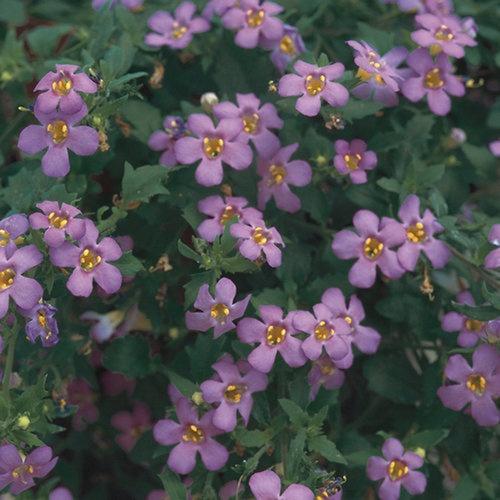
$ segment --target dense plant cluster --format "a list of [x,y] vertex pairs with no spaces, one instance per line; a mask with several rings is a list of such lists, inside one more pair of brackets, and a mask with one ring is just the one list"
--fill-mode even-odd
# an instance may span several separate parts
[[185,0],[0,0],[0,209],[0,491],[27,499],[203,499],[312,500],[424,498],[498,499],[498,441],[500,381],[500,173],[500,100],[499,6],[496,1],[406,0],[281,0]]

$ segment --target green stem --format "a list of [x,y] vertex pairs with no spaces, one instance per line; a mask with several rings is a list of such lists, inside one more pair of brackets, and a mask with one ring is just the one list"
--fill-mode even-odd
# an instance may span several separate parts
[[6,400],[10,400],[9,388],[10,390],[10,379],[11,377],[14,359],[15,348],[19,330],[17,324],[14,325],[10,333],[4,374],[3,377],[3,385],[2,389]]

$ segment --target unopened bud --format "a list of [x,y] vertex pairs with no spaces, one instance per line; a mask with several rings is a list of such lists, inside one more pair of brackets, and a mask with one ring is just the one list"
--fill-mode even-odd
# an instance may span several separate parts
[[195,405],[199,406],[204,403],[204,400],[201,392],[194,392],[191,397],[192,401],[196,404]]
[[17,427],[18,427],[23,430],[29,429],[28,428],[31,422],[28,416],[26,415],[21,415],[17,420]]
[[426,457],[426,453],[425,449],[421,447],[418,447],[413,450],[415,454],[416,454],[422,458],[424,459]]
[[206,113],[211,113],[214,106],[215,106],[219,103],[219,99],[217,95],[216,94],[212,92],[207,92],[209,93],[206,93],[201,96],[200,103],[203,109]]

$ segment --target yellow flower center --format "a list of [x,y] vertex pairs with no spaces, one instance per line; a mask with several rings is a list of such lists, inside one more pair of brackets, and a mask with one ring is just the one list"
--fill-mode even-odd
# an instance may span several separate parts
[[319,341],[325,341],[329,339],[335,334],[335,330],[326,322],[322,320],[317,324],[315,329],[314,332],[315,338]]
[[39,325],[43,328],[45,328],[47,324],[47,320],[45,312],[41,311],[39,311],[37,315],[37,317]]
[[385,245],[377,239],[373,237],[370,237],[365,240],[363,248],[364,255],[370,260],[374,260],[378,258],[382,252]]
[[326,76],[322,75],[309,74],[306,78],[305,85],[307,93],[312,96],[316,96],[318,94],[324,89],[326,82]]
[[171,37],[177,40],[184,36],[188,30],[187,31],[187,27],[184,26],[177,22],[174,22],[172,26]]
[[373,78],[377,84],[382,85],[386,84],[385,83],[382,76],[377,73],[375,73],[369,72],[360,68],[359,68],[357,72],[357,77],[361,79],[363,81],[368,81]]
[[0,272],[0,291],[6,290],[7,289],[13,285],[16,274],[14,270],[11,268],[7,268],[1,271]]
[[296,54],[296,47],[294,42],[292,38],[288,35],[284,35],[280,41],[279,47],[281,52],[282,52],[290,56],[292,56]]
[[224,392],[224,396],[226,400],[230,403],[240,403],[243,396],[247,390],[246,386],[242,384],[231,384],[226,387]]
[[203,147],[205,155],[210,159],[214,159],[220,156],[224,149],[224,140],[220,138],[216,137],[205,137],[203,140]]
[[242,118],[244,131],[249,134],[254,134],[257,132],[260,120],[260,118],[258,114],[254,113],[249,115],[244,115]]
[[190,424],[185,427],[185,430],[182,436],[182,440],[185,442],[191,442],[195,444],[198,444],[204,441],[205,437],[204,431],[198,426],[193,424]]
[[444,86],[444,81],[442,78],[441,72],[439,68],[434,68],[425,75],[424,80],[424,87],[431,89],[439,89]]
[[275,346],[281,344],[285,339],[287,332],[286,328],[280,324],[274,324],[267,327],[266,334],[266,341],[269,346]]
[[239,215],[238,213],[233,206],[229,205],[227,205],[221,215],[219,220],[220,224],[224,225],[225,224],[234,217],[238,217]]
[[413,243],[420,243],[426,240],[427,236],[424,226],[422,222],[418,222],[409,226],[406,230],[408,240]]
[[380,57],[376,52],[370,51],[368,54],[369,64],[376,69],[380,69],[383,65],[380,61]]
[[398,460],[392,460],[389,464],[387,469],[389,476],[392,481],[396,481],[401,479],[409,473],[409,469],[406,463],[402,461]]
[[60,96],[67,96],[73,87],[73,83],[71,79],[66,77],[62,77],[52,83],[52,88],[53,92]]
[[47,131],[50,135],[52,139],[53,143],[58,144],[64,141],[68,137],[69,133],[69,128],[66,122],[62,120],[55,120],[47,125],[46,128]]
[[334,365],[330,361],[326,360],[325,361],[320,363],[320,371],[323,376],[330,376],[334,373],[335,369]]
[[63,229],[68,223],[68,218],[60,213],[58,214],[55,212],[51,212],[48,216],[49,223],[55,228],[58,229]]
[[229,315],[230,311],[227,305],[221,303],[217,303],[211,307],[210,314],[211,317],[217,321],[223,323],[225,320]]
[[486,389],[488,384],[486,379],[481,374],[473,373],[467,378],[466,385],[469,390],[479,396],[482,396]]
[[484,322],[478,320],[472,319],[468,319],[465,321],[465,325],[466,329],[472,332],[478,332],[482,330],[484,326]]
[[278,185],[284,182],[287,172],[283,165],[279,164],[273,164],[269,166],[269,172],[272,178],[270,181],[270,185]]
[[20,477],[22,481],[25,485],[27,482],[27,478],[25,478],[25,475],[32,475],[34,472],[34,468],[30,465],[23,464],[14,469],[11,474],[14,479],[19,479]]
[[264,228],[260,227],[256,227],[253,231],[252,235],[252,239],[253,239],[255,243],[262,246],[268,243],[269,239],[269,237],[268,233]]
[[353,321],[352,317],[351,317],[347,315],[343,318],[344,320],[348,325],[352,325]]
[[454,36],[450,29],[445,25],[444,24],[440,26],[440,28],[435,32],[434,37],[435,39],[441,41],[450,41],[454,39]]
[[247,25],[251,28],[256,28],[260,26],[264,21],[265,17],[265,11],[262,9],[249,9],[246,13],[246,19]]
[[87,272],[91,271],[100,264],[102,260],[101,256],[98,255],[88,248],[86,248],[80,255],[80,265],[83,270]]
[[0,247],[6,247],[10,240],[10,233],[4,229],[0,229]]
[[357,169],[359,166],[360,161],[362,160],[362,156],[359,154],[349,155],[351,154],[348,154],[344,155],[344,160],[348,168],[348,169],[352,171]]

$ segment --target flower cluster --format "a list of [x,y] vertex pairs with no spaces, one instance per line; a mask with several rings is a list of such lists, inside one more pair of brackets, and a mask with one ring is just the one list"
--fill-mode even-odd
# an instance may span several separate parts
[[62,177],[67,175],[70,169],[70,164],[68,150],[80,156],[87,156],[95,153],[99,145],[99,137],[97,131],[91,127],[84,125],[76,125],[88,115],[88,108],[79,92],[86,94],[91,94],[97,92],[98,86],[91,78],[84,73],[78,71],[80,67],[73,65],[58,65],[55,72],[49,72],[39,81],[34,90],[39,93],[34,106],[34,114],[41,125],[30,125],[23,130],[19,137],[18,146],[20,150],[29,155],[33,155],[43,150],[47,150],[42,159],[42,170],[47,176],[56,177]]

